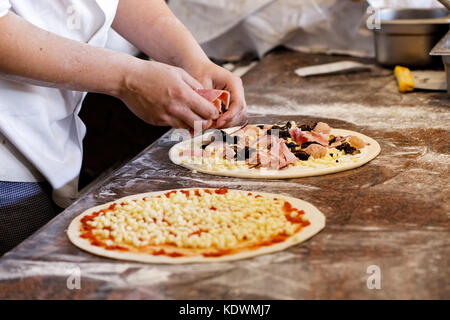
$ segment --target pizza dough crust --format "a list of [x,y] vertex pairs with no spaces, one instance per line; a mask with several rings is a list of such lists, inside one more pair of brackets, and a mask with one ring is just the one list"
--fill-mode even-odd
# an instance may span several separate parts
[[[381,148],[377,141],[367,136],[357,132],[341,129],[332,129],[330,134],[345,136],[350,135],[357,136],[367,143],[369,143],[362,151],[361,157],[356,162],[346,163],[330,167],[322,168],[300,167],[289,167],[281,170],[257,169],[229,170],[224,169],[220,171],[206,170],[199,165],[183,163],[179,154],[183,147],[191,144],[192,140],[197,141],[202,140],[202,135],[189,140],[180,142],[172,147],[169,152],[169,157],[172,162],[191,170],[195,170],[199,172],[215,175],[243,178],[255,178],[278,179],[301,178],[301,177],[316,176],[335,173],[352,169],[362,166],[376,157],[380,153]],[[240,127],[236,127],[223,130],[229,133],[235,131]]]
[[[254,195],[276,197],[290,202],[294,207],[305,211],[304,217],[310,221],[310,225],[304,227],[297,233],[285,241],[268,246],[261,247],[257,249],[246,250],[233,254],[216,257],[193,256],[184,257],[155,256],[148,254],[134,253],[108,250],[102,247],[94,246],[86,239],[80,237],[81,220],[84,216],[100,210],[108,208],[112,203],[117,203],[161,195],[173,190],[166,190],[163,191],[139,194],[126,197],[98,206],[88,209],[73,220],[69,226],[67,233],[69,240],[76,246],[83,250],[96,255],[119,260],[124,260],[160,264],[177,264],[200,263],[207,263],[231,261],[239,260],[284,250],[289,247],[298,244],[307,240],[322,230],[325,226],[325,217],[318,209],[308,202],[295,198],[277,194],[251,191],[233,190],[247,194],[249,191]],[[202,188],[185,188],[176,190],[187,190],[202,189]]]

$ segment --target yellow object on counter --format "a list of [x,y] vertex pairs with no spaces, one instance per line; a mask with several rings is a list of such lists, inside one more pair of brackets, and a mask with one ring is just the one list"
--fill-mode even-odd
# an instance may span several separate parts
[[397,80],[399,91],[403,93],[404,92],[409,92],[414,90],[414,82],[413,77],[409,69],[405,67],[400,66],[396,66],[394,70],[394,73]]

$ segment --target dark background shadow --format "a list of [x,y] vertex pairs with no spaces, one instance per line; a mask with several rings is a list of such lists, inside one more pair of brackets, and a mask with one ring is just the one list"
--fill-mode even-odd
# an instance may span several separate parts
[[88,93],[80,113],[80,116],[87,126],[87,133],[83,143],[84,147],[83,162],[80,177],[80,189],[84,187],[103,173],[110,171],[136,155],[168,130],[168,127],[157,127],[148,124],[136,117],[125,105],[122,101],[113,97],[101,94]]

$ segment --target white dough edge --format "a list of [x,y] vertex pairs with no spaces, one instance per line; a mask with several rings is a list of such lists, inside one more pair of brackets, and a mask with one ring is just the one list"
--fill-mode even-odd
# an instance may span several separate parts
[[114,203],[120,204],[121,202],[161,195],[171,191],[179,190],[212,189],[216,188],[182,188],[155,192],[145,193],[129,196],[91,208],[85,211],[72,220],[67,230],[67,234],[69,239],[74,245],[83,250],[96,255],[113,259],[139,262],[155,264],[178,264],[201,263],[210,263],[240,260],[284,250],[289,247],[298,244],[307,240],[322,230],[325,226],[325,216],[318,209],[308,202],[295,198],[287,196],[271,193],[238,190],[234,189],[227,190],[241,192],[246,194],[250,192],[254,195],[276,197],[290,202],[292,206],[305,211],[304,217],[310,221],[310,225],[304,227],[296,234],[282,242],[252,250],[246,250],[233,254],[216,257],[205,257],[201,255],[188,257],[151,256],[153,255],[108,250],[91,244],[88,240],[80,237],[81,219],[85,216],[97,211],[107,208]]
[[[357,162],[346,163],[332,167],[320,168],[313,168],[291,167],[280,170],[255,170],[251,169],[239,170],[226,170],[218,171],[206,170],[199,165],[184,163],[181,160],[179,153],[185,144],[189,145],[193,139],[195,141],[202,139],[201,135],[191,139],[177,143],[169,151],[169,158],[173,163],[198,172],[215,175],[244,178],[285,179],[324,175],[350,170],[361,166],[367,163],[376,157],[380,153],[381,148],[378,142],[372,138],[357,132],[341,129],[332,129],[330,134],[346,136],[349,135],[360,137],[365,142],[369,144],[364,148],[368,148],[368,150],[364,152],[364,156],[360,158]],[[229,133],[238,129],[240,127],[236,127],[223,130]]]

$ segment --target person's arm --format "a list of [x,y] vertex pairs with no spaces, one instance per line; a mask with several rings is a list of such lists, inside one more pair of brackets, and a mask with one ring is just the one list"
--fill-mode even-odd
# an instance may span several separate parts
[[193,127],[195,121],[217,118],[218,114],[213,105],[197,95],[193,89],[202,86],[184,71],[164,64],[142,60],[129,55],[106,49],[95,47],[65,38],[41,29],[29,23],[10,11],[8,14],[0,18],[0,77],[23,82],[44,86],[61,88],[71,90],[97,92],[114,96],[122,99],[133,112],[148,123],[159,125],[169,125],[177,127]]
[[229,110],[217,120],[217,127],[237,125],[246,119],[246,107],[243,86],[240,78],[210,61],[192,35],[186,28],[174,15],[163,0],[120,0],[113,27],[116,31],[150,57],[158,61],[182,68],[203,84],[205,88],[225,89],[231,91],[231,102]]

